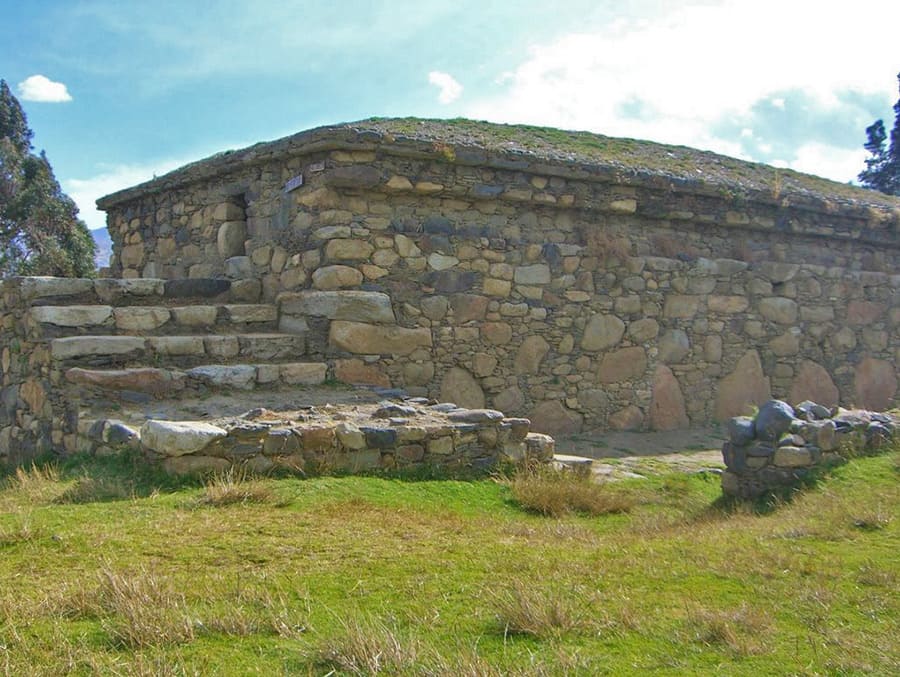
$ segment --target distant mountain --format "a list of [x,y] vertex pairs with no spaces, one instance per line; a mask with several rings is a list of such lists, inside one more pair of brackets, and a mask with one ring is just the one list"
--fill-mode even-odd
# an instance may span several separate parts
[[98,269],[108,266],[110,258],[112,254],[112,243],[107,228],[103,227],[90,231],[93,238],[97,246],[95,258],[95,264]]

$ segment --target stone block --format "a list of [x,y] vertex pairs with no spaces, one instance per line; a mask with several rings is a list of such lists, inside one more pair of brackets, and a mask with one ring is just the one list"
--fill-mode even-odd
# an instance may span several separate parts
[[315,291],[285,292],[279,295],[277,301],[282,313],[290,315],[325,317],[332,320],[351,320],[359,322],[393,324],[395,320],[390,297],[385,293],[353,290],[344,290],[340,291]]
[[535,264],[527,266],[520,266],[515,269],[514,276],[514,281],[518,284],[531,285],[548,284],[551,280],[551,272],[549,266],[545,264]]
[[320,268],[314,271],[312,275],[312,282],[314,287],[319,290],[334,290],[352,287],[357,287],[361,285],[363,281],[363,274],[355,268],[349,266],[339,265],[332,265]]
[[214,441],[227,436],[227,431],[222,428],[208,423],[197,421],[178,421],[148,420],[141,428],[141,443],[144,448],[166,456],[181,456],[198,452]]
[[453,402],[465,408],[478,409],[485,408],[485,398],[484,393],[477,381],[468,371],[459,367],[453,367],[446,372],[441,381],[440,394],[441,401]]
[[525,339],[517,352],[514,362],[514,370],[516,374],[538,374],[541,363],[549,351],[550,347],[546,340],[540,335],[532,335]]
[[652,385],[652,392],[649,415],[651,429],[663,431],[687,428],[690,423],[686,412],[684,398],[677,379],[671,369],[664,365],[658,365],[655,370]]
[[217,233],[217,249],[220,256],[224,259],[239,256],[243,256],[245,252],[245,242],[247,238],[246,222],[242,220],[238,221],[226,221],[219,226]]
[[51,357],[56,360],[61,360],[102,355],[106,356],[119,355],[125,355],[129,353],[142,353],[145,348],[145,341],[144,337],[118,336],[76,336],[55,339],[51,340]]
[[219,387],[227,387],[245,390],[253,389],[256,382],[256,367],[249,365],[205,365],[188,370],[187,375],[207,385]]
[[152,331],[159,328],[168,322],[171,316],[170,309],[162,307],[153,307],[131,306],[116,308],[113,312],[117,329],[124,331]]
[[373,253],[375,249],[371,244],[366,241],[358,239],[345,239],[340,238],[329,240],[325,248],[325,259],[328,261],[342,261],[346,260],[355,261],[367,260]]
[[103,325],[112,315],[113,310],[111,306],[99,305],[71,305],[69,306],[38,306],[30,308],[30,313],[34,322],[49,324],[62,327],[85,327]]
[[781,324],[792,324],[797,321],[798,311],[798,307],[796,302],[790,299],[782,297],[768,297],[760,300],[758,306],[759,313],[766,319]]
[[431,330],[424,328],[409,329],[395,326],[374,325],[361,322],[340,321],[336,320],[331,323],[329,334],[329,344],[335,348],[356,354],[370,355],[385,354],[408,355],[418,348],[432,346]]
[[604,355],[598,368],[597,378],[600,383],[615,383],[642,378],[647,367],[646,353],[642,347],[627,347]]
[[605,350],[619,344],[625,332],[625,323],[614,315],[596,314],[587,322],[581,342],[582,349],[589,351]]

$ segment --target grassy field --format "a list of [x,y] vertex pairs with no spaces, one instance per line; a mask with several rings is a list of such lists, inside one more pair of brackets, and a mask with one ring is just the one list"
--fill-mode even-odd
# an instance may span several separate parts
[[900,674],[900,452],[854,459],[790,498],[752,505],[723,502],[715,474],[663,475],[600,486],[546,472],[462,481],[364,477],[255,479],[232,475],[204,482],[177,482],[145,470],[138,459],[80,459],[11,474],[0,491],[0,669],[4,674],[241,675],[250,674],[557,675],[633,674],[826,675]]

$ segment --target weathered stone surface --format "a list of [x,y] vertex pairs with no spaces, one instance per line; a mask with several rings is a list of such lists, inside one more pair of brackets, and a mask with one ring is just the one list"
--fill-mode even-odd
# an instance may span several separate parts
[[183,307],[175,307],[170,309],[175,323],[183,326],[198,327],[208,327],[214,325],[217,319],[218,309],[216,306],[185,306]]
[[94,305],[84,306],[74,305],[72,306],[38,306],[31,308],[30,312],[33,319],[37,322],[51,324],[63,327],[79,327],[103,325],[112,315],[112,306]]
[[242,256],[245,252],[245,240],[247,239],[246,226],[246,222],[242,220],[240,221],[226,221],[220,225],[217,234],[217,246],[220,256],[225,259],[236,256]]
[[541,402],[528,414],[532,424],[532,430],[551,435],[575,434],[581,431],[583,427],[583,416],[577,412],[569,409],[557,400]]
[[649,414],[650,426],[655,430],[665,431],[688,427],[690,423],[686,413],[684,398],[678,382],[673,372],[666,365],[658,365],[654,373],[651,402]]
[[72,383],[114,390],[128,390],[156,395],[172,394],[184,389],[184,373],[156,368],[140,368],[113,370],[96,370],[77,368],[71,368],[65,372],[66,379]]
[[152,336],[146,339],[148,347],[155,353],[159,355],[180,356],[187,356],[192,355],[196,356],[203,355],[205,351],[204,346],[204,341],[202,336]]
[[327,371],[327,365],[323,363],[287,363],[279,365],[280,377],[285,384],[296,385],[318,385],[325,382]]
[[642,377],[647,367],[646,353],[642,347],[627,347],[604,355],[597,372],[597,378],[600,383],[614,383],[636,379]]
[[482,335],[487,342],[494,345],[505,345],[512,339],[512,328],[508,323],[502,322],[485,322],[482,328]]
[[335,167],[328,170],[324,178],[327,184],[332,187],[341,188],[370,188],[375,186],[382,182],[383,178],[382,172],[375,167],[363,164],[357,164],[353,165]]
[[134,306],[117,308],[113,312],[117,329],[124,331],[151,331],[159,328],[169,321],[171,314],[169,308],[157,307],[148,307]]
[[663,313],[666,318],[693,318],[697,313],[700,306],[700,296],[694,296],[671,294],[666,299]]
[[446,296],[436,295],[438,296],[428,296],[421,299],[420,303],[420,307],[423,315],[430,320],[439,321],[445,317],[449,308],[449,302]]
[[848,302],[847,311],[847,323],[851,325],[867,325],[873,323],[885,313],[885,305],[868,301],[856,300]]
[[535,335],[526,338],[517,352],[514,364],[514,371],[518,374],[538,374],[541,363],[551,348],[543,336]]
[[145,347],[145,339],[141,337],[121,336],[75,336],[55,339],[51,340],[51,354],[54,359],[60,360],[97,355],[122,355],[134,352],[142,352]]
[[467,371],[459,367],[453,367],[446,372],[441,382],[440,395],[441,400],[447,402],[453,402],[462,407],[473,409],[480,409],[485,407],[485,398],[484,393],[475,378]]
[[358,322],[340,321],[336,320],[331,323],[329,334],[329,344],[334,347],[351,353],[368,355],[385,354],[407,355],[420,347],[430,347],[432,343],[431,330],[424,328],[409,329],[395,326],[375,325]]
[[766,319],[781,324],[792,324],[797,321],[798,311],[798,307],[796,302],[790,299],[782,297],[769,297],[760,300],[758,306],[759,313]]
[[403,365],[403,370],[404,384],[407,386],[424,386],[430,383],[434,377],[435,371],[434,363],[429,360],[424,362],[409,362]]
[[736,446],[743,446],[747,445],[753,441],[756,435],[754,418],[747,416],[740,416],[729,419],[727,423],[727,428],[730,442]]
[[187,372],[189,376],[205,384],[218,387],[228,387],[246,390],[252,389],[255,385],[256,377],[256,368],[251,365],[206,365],[191,369]]
[[627,334],[630,339],[637,343],[644,343],[657,337],[659,330],[659,325],[657,321],[651,318],[644,318],[629,323],[627,329]]
[[658,358],[660,362],[667,364],[677,364],[683,361],[690,352],[690,342],[686,333],[680,329],[675,329],[665,332],[658,342]]
[[345,383],[356,385],[370,385],[384,387],[391,387],[390,379],[377,365],[371,364],[367,364],[361,360],[357,359],[341,359],[335,361],[335,365],[334,370],[336,379]]
[[124,298],[131,297],[162,296],[164,292],[165,284],[163,280],[145,278],[129,279],[101,278],[93,281],[94,290],[100,300],[104,303],[112,303]]
[[755,350],[750,350],[743,355],[738,362],[733,372],[721,379],[717,388],[714,417],[718,421],[725,421],[734,416],[746,415],[754,407],[760,405],[771,398],[770,382],[763,371],[759,355]]
[[20,288],[22,296],[25,300],[32,300],[40,298],[63,296],[72,296],[86,293],[91,291],[94,285],[94,280],[82,278],[70,278],[39,276],[21,278],[21,284]]
[[614,315],[597,314],[590,319],[585,328],[581,343],[582,349],[589,351],[605,350],[619,344],[625,332],[625,323]]
[[640,430],[643,424],[644,417],[642,411],[635,405],[629,405],[624,408],[613,413],[609,416],[608,423],[610,428],[614,430],[625,431],[629,431]]
[[488,307],[489,299],[484,296],[472,294],[454,294],[449,298],[450,306],[453,311],[455,324],[464,324],[471,321],[484,319]]
[[344,291],[314,291],[286,292],[279,295],[277,300],[283,314],[318,316],[334,320],[350,320],[358,322],[393,324],[395,320],[389,295],[383,293],[353,290]]
[[498,393],[493,399],[494,406],[508,414],[517,414],[521,412],[525,404],[525,396],[521,389],[517,386],[511,386]]
[[430,268],[439,271],[446,270],[454,267],[459,264],[459,259],[454,256],[445,255],[437,252],[433,252],[428,256],[427,261]]
[[800,331],[796,328],[791,328],[790,330],[769,342],[769,347],[776,356],[783,357],[794,355],[800,351]]
[[776,441],[791,429],[791,425],[795,418],[795,413],[792,407],[784,401],[778,400],[769,400],[761,405],[754,421],[756,436],[759,440],[770,441]]
[[776,284],[786,282],[794,278],[801,267],[797,264],[768,261],[759,264],[758,269],[759,273],[771,282]]
[[278,316],[277,309],[274,305],[268,304],[230,304],[223,306],[224,314],[230,322],[239,324],[248,323],[274,323]]
[[816,362],[809,360],[804,360],[800,364],[792,383],[789,398],[791,402],[798,403],[806,400],[810,400],[827,407],[832,407],[837,405],[839,401],[839,391],[826,369]]
[[804,467],[812,465],[813,461],[812,455],[809,449],[804,447],[787,446],[777,448],[773,458],[774,465],[780,467]]
[[335,428],[335,435],[339,444],[347,449],[356,450],[364,449],[366,446],[366,436],[359,428],[354,425],[345,422],[341,422]]
[[548,284],[551,279],[550,267],[545,264],[534,264],[526,266],[520,266],[515,269],[514,280],[517,284],[533,285],[540,284]]
[[707,306],[709,311],[715,313],[733,314],[745,312],[749,306],[749,301],[746,296],[739,296],[735,295],[725,296],[720,296],[712,295],[707,300]]
[[366,260],[374,253],[374,247],[366,241],[358,239],[338,239],[329,240],[325,248],[325,258],[329,261],[354,260]]
[[878,411],[890,408],[897,391],[898,384],[894,365],[887,361],[869,357],[865,357],[856,368],[854,378],[855,404],[866,409]]
[[333,265],[320,268],[313,272],[312,277],[313,286],[317,289],[322,290],[334,290],[352,287],[357,287],[362,284],[363,278],[363,274],[355,268],[349,266],[339,265]]
[[208,423],[197,421],[178,421],[148,420],[141,428],[141,443],[144,448],[166,456],[181,456],[198,452],[215,440],[225,437],[228,433],[224,429]]

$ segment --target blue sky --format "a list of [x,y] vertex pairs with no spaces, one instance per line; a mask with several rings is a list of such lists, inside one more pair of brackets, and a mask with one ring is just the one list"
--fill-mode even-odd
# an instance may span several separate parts
[[0,72],[26,108],[36,148],[45,150],[65,191],[75,198],[90,228],[103,226],[103,215],[92,209],[95,198],[216,152],[276,138],[315,126],[378,116],[464,117],[562,127],[689,145],[848,181],[864,166],[864,128],[879,116],[890,125],[900,63],[900,49],[893,35],[900,22],[900,3],[890,0],[858,0],[850,4],[805,0],[716,0],[685,2],[650,0],[469,1],[341,0],[271,1],[0,0]]

